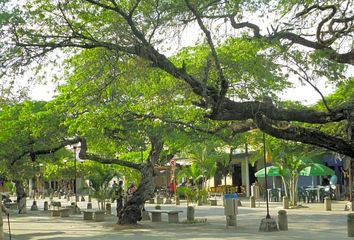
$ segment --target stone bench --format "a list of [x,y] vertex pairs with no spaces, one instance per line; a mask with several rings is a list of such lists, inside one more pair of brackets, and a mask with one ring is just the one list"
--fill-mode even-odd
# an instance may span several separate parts
[[59,200],[58,202],[52,201],[51,203],[50,201],[49,208],[54,208],[52,209],[56,208],[59,209],[61,207],[61,203]]
[[161,222],[161,217],[162,213],[164,213],[168,214],[168,222],[171,223],[178,223],[179,221],[179,213],[183,212],[184,211],[174,210],[146,210],[146,212],[150,212],[151,214],[151,218],[152,222]]
[[67,208],[57,208],[48,210],[51,214],[51,216],[56,217],[69,217],[71,212],[71,209]]
[[104,221],[105,217],[105,215],[106,211],[102,210],[98,210],[88,209],[87,210],[83,210],[83,219],[86,220],[93,220],[97,222],[100,221]]

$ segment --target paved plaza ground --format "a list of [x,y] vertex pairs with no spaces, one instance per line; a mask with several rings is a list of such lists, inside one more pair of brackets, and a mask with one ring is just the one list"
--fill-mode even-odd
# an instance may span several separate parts
[[[51,217],[49,213],[43,211],[43,200],[38,200],[39,211],[29,211],[32,201],[28,199],[28,209],[27,214],[17,214],[15,210],[11,210],[10,221],[12,240],[21,240],[58,239],[73,240],[84,239],[88,240],[139,239],[143,240],[184,239],[202,240],[221,239],[270,239],[274,240],[293,239],[328,239],[332,240],[353,239],[347,237],[347,212],[343,210],[345,202],[333,202],[331,211],[324,211],[323,203],[314,203],[306,204],[303,208],[287,210],[289,230],[269,233],[258,232],[261,219],[265,217],[266,213],[265,203],[257,204],[257,208],[250,208],[247,199],[242,199],[242,207],[239,207],[239,213],[237,217],[237,229],[231,226],[227,230],[226,227],[223,206],[211,206],[196,206],[195,215],[197,219],[207,219],[207,221],[193,224],[182,223],[186,218],[186,205],[163,204],[161,209],[168,209],[183,210],[179,223],[167,223],[167,216],[162,215],[162,223],[154,223],[150,221],[141,221],[138,225],[129,227],[117,225],[115,215],[107,216],[104,222],[83,221],[83,215],[73,215],[67,218]],[[270,214],[272,218],[277,218],[278,211],[282,208],[280,203],[270,203]],[[4,220],[5,239],[9,239],[7,219]],[[79,207],[85,210],[87,202],[78,202]],[[146,204],[146,209],[154,209],[155,204]],[[61,200],[64,205],[71,205],[65,200]],[[97,203],[93,202],[93,208],[97,208]],[[112,214],[116,213],[113,207]]]

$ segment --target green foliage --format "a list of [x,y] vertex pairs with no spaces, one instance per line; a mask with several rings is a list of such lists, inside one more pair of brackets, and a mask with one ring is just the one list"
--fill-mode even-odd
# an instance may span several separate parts
[[[59,89],[60,95],[51,103],[25,101],[21,103],[2,107],[0,115],[0,142],[3,146],[0,150],[0,159],[7,173],[22,173],[31,166],[28,156],[29,151],[53,147],[63,139],[80,135],[87,140],[90,152],[106,158],[114,158],[118,156],[123,160],[137,162],[148,159],[150,138],[158,136],[170,147],[169,153],[184,152],[195,161],[185,174],[196,177],[203,175],[207,178],[216,172],[215,162],[219,163],[222,174],[228,174],[231,157],[219,148],[226,145],[236,150],[245,141],[257,149],[261,149],[260,134],[234,135],[229,127],[239,122],[226,121],[222,123],[203,119],[211,113],[209,102],[217,99],[213,96],[206,97],[192,89],[194,83],[198,83],[202,88],[215,90],[215,96],[220,88],[219,64],[230,87],[225,96],[233,101],[256,100],[261,101],[270,96],[276,106],[295,109],[304,109],[300,104],[287,102],[279,104],[276,95],[291,86],[289,74],[283,74],[290,69],[298,77],[301,69],[313,79],[324,79],[337,83],[340,90],[328,100],[331,107],[352,103],[352,78],[349,82],[343,74],[345,66],[327,60],[333,54],[329,50],[304,51],[285,40],[273,39],[273,34],[294,29],[295,32],[316,27],[305,15],[297,22],[293,11],[309,7],[314,1],[287,1],[271,2],[263,0],[214,2],[210,1],[190,1],[199,15],[217,19],[218,26],[204,18],[206,27],[210,23],[212,38],[215,42],[215,53],[219,56],[214,59],[212,50],[203,37],[195,46],[177,49],[177,54],[166,59],[162,55],[166,46],[172,45],[169,38],[180,34],[181,22],[187,27],[195,18],[183,1],[140,1],[137,6],[135,1],[115,1],[121,14],[86,1],[74,0],[61,3],[45,0],[30,0],[12,9],[5,7],[3,0],[0,4],[1,41],[0,62],[2,68],[25,66],[36,56],[43,56],[52,49],[76,45],[86,48],[81,50],[66,47],[65,82]],[[266,41],[260,37],[249,39],[252,31],[228,32],[229,17],[223,19],[216,16],[235,16],[236,23],[245,21],[250,14],[265,24],[269,22],[270,38]],[[50,162],[45,165],[46,179],[60,178],[63,167],[61,161],[67,152],[63,151],[40,158],[37,162]],[[327,132],[344,135],[344,123],[336,123],[322,128]],[[280,10],[285,19],[293,19],[296,23],[290,27],[275,17],[273,26],[269,16]],[[275,160],[282,150],[267,139],[267,151],[272,151]],[[198,129],[210,131],[223,125],[229,125],[213,135],[198,133]],[[125,174],[136,181],[139,176],[137,171],[127,170]],[[96,168],[87,172],[94,180],[97,176],[93,173],[101,171]],[[36,66],[36,74],[40,73],[47,62],[41,62],[42,66]],[[285,157],[289,165],[297,159]],[[18,166],[9,166],[14,160],[18,160]],[[112,1],[100,1],[112,7]],[[40,45],[46,45],[44,52],[40,52]],[[168,159],[164,156],[159,163],[163,163]],[[128,18],[124,16],[135,7]],[[34,166],[32,171],[27,171],[30,175],[36,170]],[[334,2],[339,6],[344,1]],[[20,40],[25,44],[14,44]],[[133,21],[137,26],[129,26]],[[252,109],[252,115],[258,109]],[[27,44],[29,49],[23,48]]]
[[190,203],[195,203],[203,201],[207,199],[208,195],[208,191],[205,189],[200,189],[196,187],[187,186],[177,187],[177,193],[181,199],[181,197],[185,197],[187,201],[187,205],[188,207]]
[[[333,108],[341,106],[349,106],[353,104],[354,104],[354,97],[353,99],[354,93],[354,78],[352,77],[351,77],[344,82],[338,85],[338,87],[335,92],[327,97],[326,98],[327,104],[328,102],[329,106]],[[318,104],[317,107],[323,110],[323,105]]]
[[45,162],[52,163],[67,155],[67,151],[63,150],[43,156],[35,156],[35,163],[29,157],[29,152],[42,150],[56,146],[60,140],[64,137],[66,132],[60,122],[64,119],[62,114],[54,112],[47,108],[46,102],[35,102],[25,101],[25,102],[8,105],[3,107],[0,113],[0,120],[2,123],[0,129],[0,142],[3,146],[0,150],[0,158],[1,164],[10,179],[27,179],[31,177],[38,171],[37,167]]
[[10,190],[10,195],[13,195],[16,191],[16,186],[11,182],[5,182],[4,187],[9,190]]
[[194,203],[197,202],[198,198],[197,190],[191,187],[178,187],[176,191],[179,196],[184,196],[186,198],[187,202],[187,206],[189,206],[190,203]]
[[275,138],[267,137],[268,151],[272,151],[271,152],[273,159],[273,165],[278,167],[283,180],[286,195],[290,197],[290,201],[293,206],[297,206],[297,184],[299,175],[301,170],[313,163],[316,155],[320,153],[320,149],[313,148],[303,144],[280,140]]
[[120,173],[111,166],[109,166],[93,162],[89,162],[91,163],[87,163],[87,171],[85,175],[85,176],[90,182],[90,190],[92,194],[93,197],[97,198],[100,202],[111,198],[112,193],[111,189],[109,185],[110,181],[115,177],[121,177],[121,173]]

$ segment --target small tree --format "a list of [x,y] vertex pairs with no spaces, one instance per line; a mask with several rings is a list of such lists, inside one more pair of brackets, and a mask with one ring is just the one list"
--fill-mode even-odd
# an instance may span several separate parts
[[187,206],[188,208],[189,204],[197,201],[197,195],[194,188],[185,186],[177,188],[177,194],[181,196],[185,196],[187,202]]
[[285,187],[285,191],[286,195],[290,197],[290,204],[294,206],[298,205],[297,204],[297,200],[298,192],[297,190],[299,174],[302,169],[307,166],[303,161],[301,157],[300,156],[296,156],[289,153],[290,154],[285,154],[278,158],[276,165],[279,167],[281,175]]
[[[285,194],[290,198],[290,204],[297,207],[298,190],[298,180],[301,170],[308,166],[310,162],[308,155],[312,155],[311,154],[305,145],[296,143],[285,142],[281,140],[274,139],[268,142],[272,150],[274,158],[274,165],[279,167],[281,175],[285,190]],[[307,152],[306,156],[303,154]]]
[[93,171],[90,171],[87,176],[87,179],[90,181],[89,192],[91,192],[93,197],[97,198],[98,202],[98,207],[101,209],[105,209],[105,205],[106,199],[110,199],[111,195],[111,188],[109,185],[110,181],[115,177],[119,177],[120,175],[113,167],[109,167],[109,166],[97,163],[92,163],[91,166]]

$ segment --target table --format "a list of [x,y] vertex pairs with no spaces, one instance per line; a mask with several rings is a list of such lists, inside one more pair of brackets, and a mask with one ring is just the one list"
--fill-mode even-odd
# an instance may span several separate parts
[[317,193],[317,202],[320,202],[320,190],[325,188],[322,186],[318,186],[316,187],[309,187],[304,189],[307,191],[316,191]]

